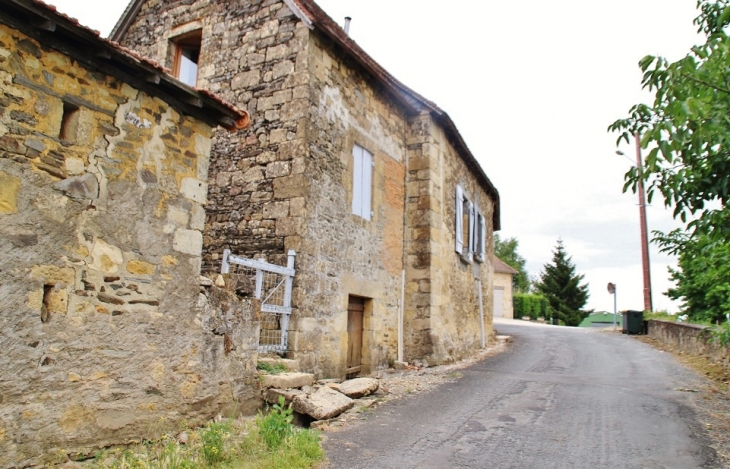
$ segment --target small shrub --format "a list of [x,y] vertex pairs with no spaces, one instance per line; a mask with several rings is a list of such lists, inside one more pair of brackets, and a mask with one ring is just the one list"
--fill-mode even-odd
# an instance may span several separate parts
[[712,341],[726,347],[730,346],[730,322],[723,325],[712,330]]
[[274,404],[266,416],[260,412],[256,422],[262,439],[270,449],[277,449],[292,432],[293,411],[290,406],[285,406],[285,400],[283,396],[279,396],[278,404]]
[[527,316],[534,320],[540,317],[549,318],[552,312],[547,298],[541,295],[515,293],[513,299],[513,308],[515,317],[520,317]]
[[225,441],[230,435],[231,429],[231,422],[211,422],[200,433],[202,444],[203,457],[208,464],[214,464],[226,460]]

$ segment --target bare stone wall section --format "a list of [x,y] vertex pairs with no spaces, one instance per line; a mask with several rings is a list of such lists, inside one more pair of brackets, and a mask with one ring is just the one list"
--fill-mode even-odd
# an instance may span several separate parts
[[181,114],[164,102],[103,74],[88,70],[61,53],[49,50],[15,30],[0,25],[0,312],[0,468],[17,467],[50,462],[60,456],[87,456],[100,447],[151,438],[184,424],[198,424],[220,413],[250,412],[259,402],[254,393],[258,303],[242,303],[219,292],[210,302],[200,291],[200,274],[211,127]]
[[[439,364],[461,359],[474,353],[481,345],[481,334],[477,282],[481,278],[485,331],[486,338],[492,335],[493,275],[492,256],[493,228],[492,224],[493,202],[457,153],[440,126],[426,112],[412,119],[408,139],[407,212],[407,275],[406,322],[409,326],[406,330],[406,359],[421,358],[431,364]],[[457,184],[461,185],[483,215],[487,223],[486,245],[487,253],[483,262],[465,263],[455,251],[455,189]]]
[[648,332],[649,336],[675,348],[680,351],[693,354],[707,356],[713,361],[720,364],[725,367],[730,369],[730,349],[729,349],[711,341],[710,328],[698,325],[657,320],[650,320],[648,326]]
[[281,1],[222,2],[200,0],[196,1],[146,2],[123,40],[124,44],[172,68],[175,36],[196,28],[203,30],[198,85],[249,111],[254,119],[251,128],[237,133],[217,132],[214,141],[210,169],[206,227],[204,235],[204,271],[219,272],[222,253],[225,247],[240,255],[265,258],[271,262],[285,264],[288,249],[297,249],[304,227],[305,201],[309,181],[305,174],[308,152],[305,142],[309,101],[308,68],[308,30]]
[[[403,264],[404,185],[405,171],[405,116],[359,66],[319,34],[313,31],[308,45],[312,102],[309,111],[310,130],[309,135],[310,162],[307,174],[311,179],[309,200],[298,262],[295,296],[299,309],[294,318],[292,335],[294,354],[302,366],[327,377],[341,377],[345,373],[348,343],[347,328],[347,304],[349,295],[365,298],[362,357],[363,374],[384,368],[397,356],[397,320]],[[372,217],[366,220],[352,213],[353,160],[352,153],[355,143],[373,154]]]

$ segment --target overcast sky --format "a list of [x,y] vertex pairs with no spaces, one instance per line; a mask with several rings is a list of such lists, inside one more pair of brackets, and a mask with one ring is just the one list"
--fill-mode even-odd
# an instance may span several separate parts
[[[605,130],[615,120],[626,116],[631,105],[652,100],[641,88],[638,61],[647,54],[662,55],[673,61],[685,55],[692,45],[702,42],[692,21],[696,15],[695,0],[533,0],[511,1],[483,0],[319,0],[319,5],[341,25],[345,16],[353,17],[350,34],[372,57],[405,84],[436,103],[452,117],[469,147],[501,194],[501,237],[517,237],[530,274],[539,275],[560,236],[579,271],[590,285],[589,309],[613,311],[613,297],[605,291],[608,281],[618,284],[618,310],[643,308],[638,202],[636,194],[622,194],[623,177],[635,156],[633,145],[620,147],[629,159],[616,155],[615,136]],[[127,5],[127,0],[50,0],[60,11],[107,35]],[[677,262],[651,248],[654,309],[679,309],[662,294],[669,286],[667,267]],[[649,229],[669,230],[677,225],[658,199],[647,209]]]

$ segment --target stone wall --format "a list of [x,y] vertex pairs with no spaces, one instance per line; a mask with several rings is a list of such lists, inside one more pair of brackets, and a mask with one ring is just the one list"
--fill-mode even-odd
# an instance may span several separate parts
[[97,71],[88,70],[63,54],[48,49],[19,32],[0,25],[0,312],[0,467],[18,467],[92,453],[98,447],[153,437],[180,425],[201,423],[219,413],[232,414],[257,406],[255,369],[258,304],[240,302],[223,291],[201,295],[200,273],[211,127],[179,113],[164,102]]
[[218,272],[223,249],[227,248],[239,255],[265,258],[271,262],[285,264],[288,249],[298,250],[300,235],[304,229],[305,201],[309,181],[305,174],[308,152],[305,141],[309,100],[307,48],[309,31],[281,1],[261,0],[230,2],[176,0],[145,3],[122,43],[172,68],[174,37],[196,29],[202,30],[202,38],[198,86],[209,90],[251,113],[253,120],[250,129],[236,133],[218,132],[214,140],[209,177],[210,184],[204,247],[204,270]]
[[[477,280],[481,280],[485,335],[488,340],[492,333],[492,232],[493,202],[459,155],[444,131],[428,113],[411,120],[409,139],[409,171],[407,181],[407,234],[407,282],[406,317],[407,327],[406,357],[423,357],[431,364],[449,362],[473,354],[481,345],[481,332]],[[486,222],[486,255],[483,261],[466,262],[455,250],[455,205],[457,184],[463,188],[471,201],[477,205]]]
[[[287,249],[297,250],[290,337],[291,355],[299,360],[302,367],[324,377],[342,377],[345,373],[348,343],[347,308],[349,295],[366,298],[363,334],[363,373],[383,368],[397,358],[397,319],[401,304],[402,272],[406,269],[406,359],[442,363],[471,354],[480,344],[480,331],[476,279],[481,278],[488,335],[491,329],[491,262],[464,264],[454,252],[454,186],[461,183],[479,202],[489,225],[487,246],[491,246],[492,203],[436,121],[428,113],[420,114],[391,93],[318,29],[309,30],[281,0],[231,2],[201,0],[193,1],[146,2],[122,42],[170,66],[171,37],[191,28],[202,28],[203,35],[199,84],[253,113],[252,130],[229,135],[218,134],[214,140],[204,245],[206,270],[219,270],[219,255],[226,246],[236,254],[284,264]],[[372,219],[368,221],[352,213],[353,145],[360,145],[374,155]]]
[[650,320],[648,326],[648,335],[682,352],[706,356],[713,361],[730,369],[730,349],[729,349],[711,341],[710,328],[698,325],[657,320]]
[[[343,376],[346,367],[347,349],[347,303],[350,295],[366,298],[363,334],[363,373],[387,367],[396,358],[397,338],[397,322],[403,265],[404,191],[405,163],[405,116],[357,64],[315,31],[310,35],[309,54],[310,83],[312,100],[309,111],[310,158],[307,173],[311,179],[304,233],[300,249],[295,296],[299,310],[293,321],[293,349],[300,362],[325,376]],[[372,216],[369,221],[352,213],[353,149],[355,143],[373,154]]]

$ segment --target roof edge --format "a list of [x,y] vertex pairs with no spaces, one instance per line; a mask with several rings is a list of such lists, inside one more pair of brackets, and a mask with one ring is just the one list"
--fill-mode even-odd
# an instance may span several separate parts
[[299,6],[294,0],[282,0],[286,5],[305,25],[310,30],[314,29],[314,25],[312,23],[311,19]]
[[[87,67],[101,72],[128,84],[141,91],[164,100],[182,113],[198,119],[214,127],[219,126],[232,131],[247,127],[250,123],[250,116],[247,111],[241,110],[212,93],[207,91],[190,87],[170,75],[166,69],[156,62],[146,58],[133,51],[101,37],[98,32],[80,24],[77,20],[57,11],[55,7],[40,0],[3,0],[4,6],[0,14],[0,22],[29,36],[43,44],[59,51]],[[39,28],[37,24],[44,24],[45,28]]]
[[492,218],[493,229],[498,232],[501,228],[500,213],[500,199],[498,191],[468,147],[455,124],[448,114],[437,105],[413,90],[397,79],[381,66],[366,52],[320,7],[312,0],[284,0],[287,4],[293,2],[307,15],[312,24],[338,45],[366,70],[378,80],[389,90],[401,98],[405,104],[415,112],[429,111],[442,126],[459,154],[470,169],[474,171],[480,184],[494,201],[494,210]]
[[131,0],[127,7],[108,36],[109,39],[116,42],[120,42],[121,37],[126,33],[138,14],[143,4],[144,0]]

